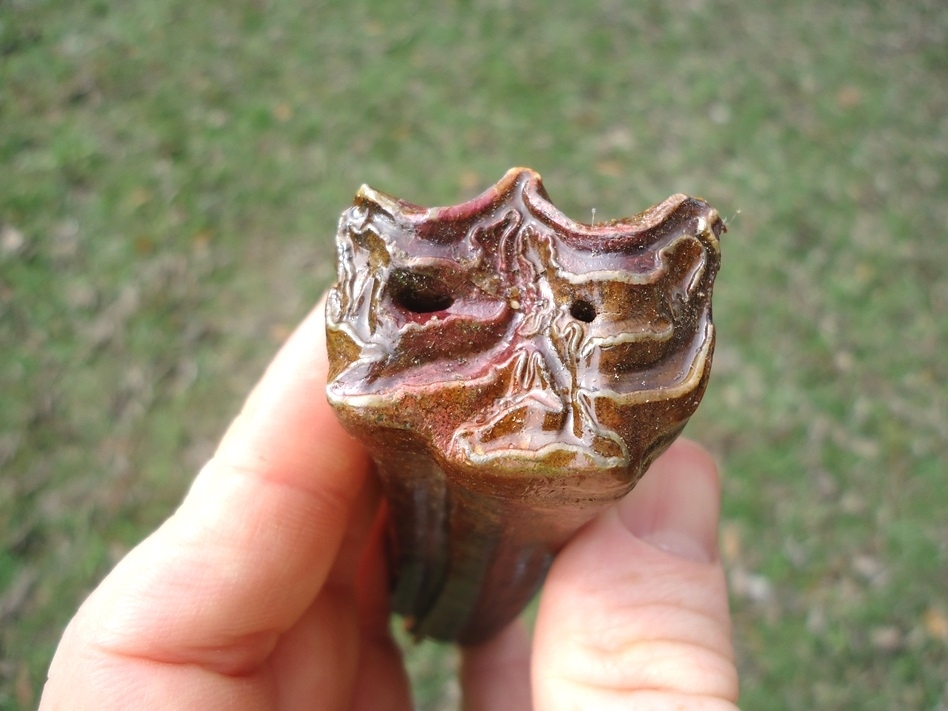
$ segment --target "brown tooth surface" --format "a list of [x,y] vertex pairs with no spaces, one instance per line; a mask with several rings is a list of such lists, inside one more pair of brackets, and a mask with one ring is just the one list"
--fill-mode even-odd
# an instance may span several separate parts
[[700,401],[708,380],[714,344],[710,294],[720,263],[719,236],[726,228],[715,210],[702,200],[677,194],[631,218],[590,225],[574,222],[552,205],[536,172],[516,167],[480,196],[454,207],[422,208],[363,186],[340,221],[337,238],[338,278],[326,304],[330,365],[329,399],[343,425],[365,445],[375,459],[388,503],[393,610],[405,616],[415,636],[471,644],[486,640],[518,614],[538,589],[555,554],[583,524],[630,490],[654,459],[677,437]]

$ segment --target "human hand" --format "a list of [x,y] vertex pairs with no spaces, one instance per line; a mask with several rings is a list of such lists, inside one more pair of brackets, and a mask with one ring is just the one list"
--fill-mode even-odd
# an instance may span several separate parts
[[732,711],[736,708],[738,681],[731,642],[731,624],[724,573],[717,549],[720,486],[717,469],[707,452],[691,441],[679,439],[657,460],[629,495],[578,533],[555,560],[543,588],[532,641],[518,621],[479,648],[466,650],[461,670],[467,710],[508,709],[546,711],[567,710]]
[[[389,632],[386,577],[380,527],[374,525],[380,496],[365,453],[340,427],[322,395],[327,371],[322,306],[306,319],[276,357],[179,508],[159,529],[126,556],[84,603],[67,628],[52,663],[39,709],[327,709],[408,711],[412,705],[401,655]],[[544,589],[532,643],[519,621],[482,646],[464,650],[461,677],[466,709],[554,710],[570,708],[728,709],[737,692],[725,585],[716,545],[719,486],[714,464],[697,445],[679,441],[661,458],[629,497],[581,531],[556,560]]]

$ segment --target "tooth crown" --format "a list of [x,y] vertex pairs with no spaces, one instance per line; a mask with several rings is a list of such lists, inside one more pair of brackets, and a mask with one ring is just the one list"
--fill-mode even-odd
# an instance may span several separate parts
[[331,369],[327,395],[345,427],[364,442],[375,458],[390,505],[390,536],[394,570],[393,607],[407,617],[416,635],[472,642],[485,638],[516,614],[537,588],[553,555],[581,524],[632,487],[653,459],[675,439],[696,407],[706,386],[714,343],[710,295],[720,261],[718,237],[725,229],[716,211],[699,199],[676,195],[632,218],[589,226],[571,221],[551,204],[538,175],[528,169],[511,169],[500,182],[475,199],[454,207],[424,209],[363,186],[338,224],[338,279],[327,302],[327,330]]

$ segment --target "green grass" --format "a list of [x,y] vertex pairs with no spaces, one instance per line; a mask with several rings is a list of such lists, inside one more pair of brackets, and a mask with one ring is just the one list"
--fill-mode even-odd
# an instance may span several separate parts
[[[937,0],[903,3],[735,2],[430,2],[409,13],[395,3],[136,0],[123,3],[7,0],[0,11],[0,709],[32,708],[61,628],[86,592],[126,550],[171,511],[274,349],[331,280],[334,221],[362,182],[422,204],[450,204],[478,193],[514,164],[537,168],[557,204],[578,219],[620,217],[680,191],[704,196],[731,221],[714,304],[720,341],[711,387],[688,432],[718,453],[725,475],[724,532],[746,709],[943,709],[948,707],[948,491],[944,477],[948,453],[948,245],[948,10]],[[412,654],[422,708],[450,708],[453,691],[442,686],[452,655],[428,647]]]

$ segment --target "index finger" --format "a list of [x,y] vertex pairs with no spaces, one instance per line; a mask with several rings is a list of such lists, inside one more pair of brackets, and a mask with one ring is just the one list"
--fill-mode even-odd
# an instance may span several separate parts
[[328,575],[369,468],[365,453],[337,422],[323,394],[328,370],[322,303],[293,333],[268,369],[214,455],[196,479],[182,505],[164,525],[123,560],[87,603],[102,612],[77,616],[77,626],[87,622],[95,642],[115,652],[168,662],[212,664],[232,671],[259,662],[313,600]]

